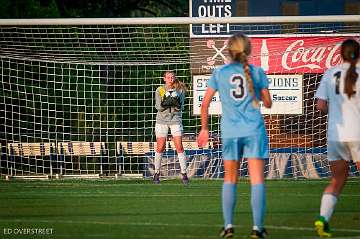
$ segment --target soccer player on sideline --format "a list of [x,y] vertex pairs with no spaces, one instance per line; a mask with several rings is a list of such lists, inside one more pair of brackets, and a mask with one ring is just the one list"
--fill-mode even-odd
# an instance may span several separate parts
[[322,196],[320,210],[320,217],[315,222],[316,231],[320,237],[331,237],[329,222],[338,198],[347,180],[349,167],[349,161],[352,160],[356,163],[358,170],[360,170],[360,79],[360,64],[358,64],[359,54],[359,43],[351,38],[343,42],[341,46],[341,56],[344,62],[327,70],[324,74],[316,93],[317,103],[317,109],[328,114],[327,156],[330,165],[331,175],[331,180],[325,189]]
[[183,127],[182,122],[182,112],[184,108],[184,103],[186,88],[185,84],[177,79],[176,74],[172,71],[166,71],[163,76],[165,84],[157,88],[155,94],[155,108],[158,110],[156,118],[155,131],[157,144],[154,163],[155,167],[155,173],[152,181],[156,184],[160,184],[160,173],[162,154],[165,149],[169,127],[173,137],[173,141],[176,149],[180,165],[182,177],[182,180],[185,185],[189,183],[187,172],[186,157],[182,142]]
[[259,108],[259,100],[262,100],[265,107],[270,108],[272,103],[268,87],[268,80],[262,68],[248,64],[248,57],[251,52],[251,46],[249,38],[245,35],[238,33],[230,37],[228,44],[228,49],[232,62],[214,70],[212,75],[208,82],[208,87],[203,100],[201,110],[201,130],[199,134],[198,141],[199,146],[203,147],[207,144],[209,136],[208,127],[208,107],[216,91],[219,91],[222,107],[221,131],[222,143],[222,151],[225,172],[222,190],[222,206],[224,223],[224,227],[221,229],[220,236],[226,238],[232,238],[234,233],[233,224],[233,215],[236,203],[236,185],[238,176],[239,162],[241,158],[247,158],[250,176],[251,188],[251,203],[253,218],[253,229],[251,233],[251,238],[264,238],[267,233],[264,227],[263,223],[265,212],[264,158],[268,158],[268,141],[264,121]]

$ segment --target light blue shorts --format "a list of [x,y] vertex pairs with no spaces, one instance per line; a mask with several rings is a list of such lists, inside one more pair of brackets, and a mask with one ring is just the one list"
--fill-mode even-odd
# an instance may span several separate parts
[[223,138],[222,143],[222,155],[224,160],[239,160],[242,158],[260,158],[264,159],[269,157],[269,151],[268,144],[269,142],[266,134],[255,135],[251,136],[235,138]]

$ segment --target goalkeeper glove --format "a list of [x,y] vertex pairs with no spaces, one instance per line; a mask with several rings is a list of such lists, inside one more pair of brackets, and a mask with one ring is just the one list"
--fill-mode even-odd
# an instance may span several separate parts
[[161,103],[161,105],[163,108],[167,108],[172,107],[172,101],[171,96],[165,96]]
[[170,92],[167,95],[168,91],[165,95],[165,96],[162,102],[161,101],[161,106],[165,108],[173,107],[178,108],[180,108],[180,98],[178,97],[176,92]]

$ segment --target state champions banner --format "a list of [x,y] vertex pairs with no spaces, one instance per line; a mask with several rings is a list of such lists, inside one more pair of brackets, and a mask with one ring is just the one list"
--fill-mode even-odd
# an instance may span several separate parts
[[[269,84],[269,88],[273,104],[272,109],[267,109],[260,104],[262,114],[285,114],[298,115],[303,113],[303,84],[302,86],[303,79],[303,75],[268,75]],[[193,96],[193,115],[200,115],[201,111],[201,105],[206,91],[207,85],[210,75],[198,75],[193,77],[193,87],[194,91]],[[218,115],[222,113],[222,109],[220,99],[218,92],[216,92],[210,104],[208,111],[210,115]]]

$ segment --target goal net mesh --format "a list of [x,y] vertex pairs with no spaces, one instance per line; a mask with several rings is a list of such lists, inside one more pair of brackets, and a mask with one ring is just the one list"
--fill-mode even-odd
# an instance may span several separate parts
[[[206,82],[212,69],[227,61],[226,37],[204,38],[191,38],[189,25],[129,25],[35,26],[1,26],[0,31],[0,77],[1,81],[0,98],[0,137],[2,153],[0,163],[1,175],[23,176],[28,175],[85,175],[96,174],[112,176],[116,174],[141,174],[149,178],[153,173],[153,160],[156,141],[154,130],[156,114],[154,95],[156,88],[164,83],[162,76],[165,70],[173,70],[179,79],[187,84],[188,88],[183,115],[184,135],[184,145],[188,158],[189,175],[195,177],[214,178],[223,177],[223,167],[219,127],[221,116],[216,112],[209,117],[211,138],[208,148],[197,148],[196,136],[200,129],[199,102],[202,84]],[[331,50],[338,47],[346,34],[357,34],[360,29],[359,24],[339,23],[328,24],[314,23],[298,24],[235,24],[238,29],[250,35],[253,40],[253,52],[249,61],[258,64],[270,64],[267,72],[275,90],[278,103],[278,110],[263,112],[270,139],[270,158],[266,160],[266,174],[268,178],[298,177],[315,178],[329,175],[326,157],[326,132],[327,116],[315,110],[314,93],[319,83],[330,54],[336,57],[337,52]],[[180,171],[174,146],[169,135],[161,171],[163,177],[176,177]],[[240,176],[248,176],[245,159],[239,171]],[[263,41],[267,43],[267,63],[263,63]],[[291,87],[289,97],[280,93],[283,86]],[[297,40],[305,41],[304,45],[289,46]],[[303,65],[313,64],[313,67],[297,67],[300,61]],[[288,54],[285,63],[288,68],[284,68],[284,54]],[[293,75],[298,85],[291,85]],[[297,100],[290,98],[294,91]],[[337,59],[329,59],[329,66]],[[306,40],[311,38],[311,44],[306,44]]]

